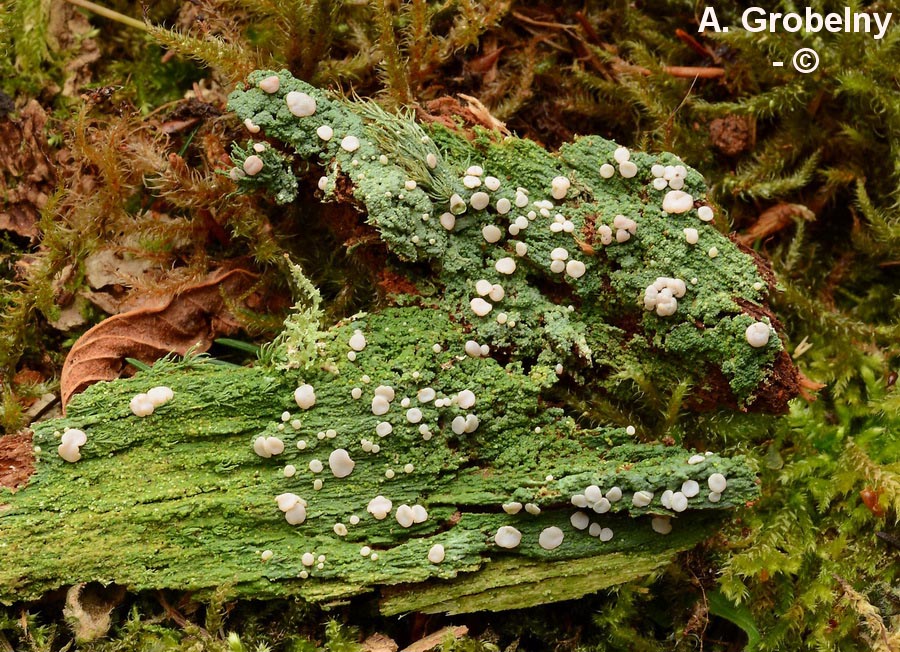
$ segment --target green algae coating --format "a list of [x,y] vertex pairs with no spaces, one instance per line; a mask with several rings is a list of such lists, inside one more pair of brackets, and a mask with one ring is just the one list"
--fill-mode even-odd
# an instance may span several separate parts
[[[583,429],[559,410],[544,407],[539,395],[550,374],[536,366],[526,375],[516,363],[458,355],[468,335],[443,312],[411,307],[358,316],[323,333],[318,362],[298,375],[265,368],[225,368],[201,362],[164,363],[133,378],[94,385],[71,401],[65,418],[36,425],[37,471],[26,488],[2,498],[0,531],[0,581],[0,602],[31,599],[57,587],[83,581],[115,582],[133,589],[178,588],[203,594],[227,584],[236,595],[257,597],[294,595],[325,602],[387,586],[430,582],[437,593],[421,593],[407,608],[460,611],[574,597],[654,569],[708,533],[716,524],[715,514],[756,496],[755,479],[742,458],[707,457],[701,464],[687,465],[688,453],[680,448],[640,444],[620,428]],[[621,487],[626,496],[603,515],[586,510],[592,521],[614,529],[614,538],[607,543],[571,526],[572,496],[591,484]],[[719,503],[708,503],[705,490],[677,515],[662,507],[658,496],[692,478],[704,485],[714,471],[727,475],[728,487]],[[176,396],[143,419],[130,413],[130,398],[158,384],[172,387]],[[87,435],[80,462],[69,464],[55,453],[65,427],[82,429]],[[289,526],[274,499],[287,491],[308,501],[306,522]],[[432,387],[438,398],[451,398],[468,388],[477,400],[470,410],[417,401],[418,389]],[[336,448],[347,449],[356,465],[349,476],[339,480],[329,472],[327,457]],[[425,506],[429,519],[406,530],[393,517],[400,504]],[[391,385],[397,393],[386,416],[373,416],[370,403],[379,384]],[[282,454],[264,459],[253,452],[253,441],[260,435],[280,437],[286,445]],[[502,524],[521,530],[522,544],[513,550],[498,549],[492,539]],[[612,553],[621,570],[598,575],[570,570]],[[393,501],[393,514],[380,522],[365,511],[369,500],[379,494]],[[564,530],[562,546],[546,551],[537,544],[541,530],[553,525]],[[481,424],[474,432],[455,436],[450,425],[454,416],[477,414]],[[315,387],[316,404],[300,411],[292,393],[301,381]],[[651,531],[649,514],[671,514],[674,531],[666,537]],[[541,507],[540,515],[505,513],[499,506],[509,501],[531,502]],[[348,341],[356,330],[364,332],[368,343],[353,362],[347,359]],[[636,490],[655,491],[656,497],[647,508],[633,508],[629,497]],[[423,412],[422,424],[410,424],[400,403],[404,397]],[[427,561],[428,550],[439,542],[447,553],[440,565]],[[322,568],[303,566],[302,555],[326,555]],[[393,433],[379,438],[374,428],[382,419],[393,423]],[[380,444],[377,454],[362,451],[363,438]],[[479,576],[487,568],[484,580],[448,584],[445,580]],[[523,564],[522,587],[512,588],[518,563]],[[396,591],[384,609],[403,610]],[[311,473],[309,461],[324,461],[324,472]],[[379,555],[377,561],[359,554],[364,545]],[[418,428],[424,423],[434,435],[426,442]],[[347,536],[334,534],[335,523],[346,524]],[[287,479],[282,471],[289,463],[298,473]],[[354,386],[363,390],[360,399],[350,397]],[[324,480],[320,491],[312,488],[315,477]],[[267,562],[260,557],[263,550],[274,552]],[[500,600],[504,585],[513,593]],[[318,438],[332,428],[336,436]]]
[[[693,196],[695,208],[678,215],[661,210],[667,191],[653,188],[652,165],[681,165],[675,155],[629,152],[638,174],[628,180],[618,172],[606,180],[600,173],[601,164],[614,162],[615,143],[596,136],[581,137],[552,154],[530,141],[479,130],[472,141],[440,125],[417,125],[409,116],[392,116],[366,102],[346,102],[294,78],[288,72],[258,71],[250,75],[248,88],[231,93],[228,106],[240,117],[261,126],[266,138],[316,169],[323,201],[347,201],[349,193],[396,257],[395,264],[424,295],[439,297],[441,307],[472,328],[472,337],[528,364],[535,359],[562,365],[568,376],[583,388],[602,389],[624,401],[634,389],[617,374],[650,378],[658,388],[675,387],[684,382],[705,389],[711,373],[722,372],[739,407],[752,406],[773,374],[773,364],[784,348],[777,336],[757,350],[747,343],[744,332],[755,319],[743,313],[740,303],[761,307],[768,289],[754,261],[697,214],[706,194],[701,175],[687,168],[683,190]],[[688,288],[674,315],[665,318],[643,308],[643,291],[659,277],[681,278]],[[482,318],[469,307],[479,279],[503,286],[506,295]],[[599,228],[612,227],[617,214],[637,221],[636,233],[625,243],[600,244]],[[314,97],[318,108],[313,116],[296,118],[287,111],[284,95],[296,90]],[[579,278],[550,271],[551,251],[564,247],[569,259],[583,262],[587,271]],[[475,163],[500,182],[498,190],[464,187],[466,168]],[[551,180],[564,175],[572,184],[563,200],[552,200]],[[280,91],[269,95],[255,85],[270,74],[280,77]],[[488,245],[481,232],[486,225],[496,225],[504,235],[498,243]],[[469,203],[474,192],[488,192],[489,207],[476,211]],[[513,275],[500,274],[494,264],[506,256],[517,263]],[[572,232],[552,232],[557,213],[572,224]],[[351,153],[340,146],[345,135],[359,138],[360,147]],[[452,231],[441,226],[440,217],[451,210],[457,213]],[[321,124],[333,128],[334,137],[325,142],[315,134]],[[699,243],[688,245],[683,230],[689,227],[699,231]],[[528,226],[512,236],[508,227],[526,216]],[[518,190],[528,193],[528,205],[516,207]],[[466,203],[464,212],[450,204],[454,193]],[[235,147],[233,158],[239,167],[247,150]],[[265,180],[244,180],[248,188],[266,187]],[[426,262],[429,272],[403,264]],[[500,201],[509,200],[512,209],[502,214]],[[516,252],[517,243],[528,248],[522,256]],[[542,215],[540,201],[552,202]],[[502,311],[507,322],[496,321]],[[276,183],[269,192],[280,193]]]

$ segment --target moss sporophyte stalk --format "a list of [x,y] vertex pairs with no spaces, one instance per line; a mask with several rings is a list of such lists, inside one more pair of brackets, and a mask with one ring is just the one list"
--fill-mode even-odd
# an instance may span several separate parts
[[93,385],[70,402],[65,418],[36,425],[37,469],[26,488],[1,498],[0,533],[4,557],[17,563],[0,565],[0,601],[25,600],[66,584],[97,579],[138,589],[174,587],[204,593],[226,584],[246,596],[299,595],[316,602],[379,590],[383,612],[501,609],[571,598],[652,572],[711,532],[729,510],[757,496],[755,473],[744,458],[652,442],[634,426],[598,424],[582,417],[578,396],[635,402],[635,387],[689,388],[684,407],[780,413],[796,390],[796,376],[765,301],[770,278],[751,256],[715,230],[701,177],[671,154],[651,155],[629,150],[597,136],[580,137],[552,155],[531,141],[386,112],[373,103],[340,100],[283,72],[255,71],[228,105],[256,139],[234,147],[232,176],[245,192],[263,188],[279,202],[295,201],[306,178],[318,179],[315,201],[353,206],[384,243],[392,273],[404,279],[385,306],[332,324],[323,324],[318,291],[294,268],[303,297],[281,334],[253,368],[224,368],[193,359],[160,363],[133,378]]

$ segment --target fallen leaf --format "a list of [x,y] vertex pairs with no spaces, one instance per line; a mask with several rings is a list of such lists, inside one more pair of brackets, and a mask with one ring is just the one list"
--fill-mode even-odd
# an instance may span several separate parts
[[93,27],[85,14],[72,4],[62,0],[52,0],[49,4],[48,39],[54,51],[64,56],[65,62],[62,95],[75,98],[79,89],[89,84],[92,79],[93,64],[102,57],[97,39],[92,38]]
[[379,633],[374,633],[366,638],[362,644],[363,652],[397,652],[399,646],[393,639],[386,635]]
[[9,118],[0,119],[0,199],[0,230],[9,230],[21,236],[36,240],[38,233],[37,224],[40,214],[55,186],[55,173],[46,149],[46,139],[43,132],[48,118],[37,100],[31,100],[23,108],[17,120]]
[[795,217],[799,217],[807,221],[813,221],[816,217],[815,213],[806,206],[799,204],[780,203],[770,207],[761,213],[758,219],[745,233],[738,236],[738,241],[746,246],[751,246],[753,242],[778,232],[793,223]]
[[111,248],[105,248],[90,254],[85,261],[84,266],[85,277],[89,285],[95,289],[101,289],[111,285],[120,285],[133,286],[137,280],[142,278],[154,264],[149,260],[126,255]]
[[461,93],[458,96],[467,102],[467,109],[479,119],[484,124],[490,125],[491,128],[505,135],[510,135],[511,132],[507,129],[506,124],[493,116],[485,105],[478,99],[472,96]]
[[95,382],[112,380],[119,377],[127,364],[125,358],[129,357],[150,363],[172,352],[182,355],[190,349],[201,352],[207,350],[215,338],[234,334],[241,326],[228,310],[225,296],[237,301],[250,287],[256,277],[245,269],[218,270],[206,279],[175,294],[164,297],[152,304],[108,318],[87,331],[72,347],[64,364],[61,377],[61,398],[64,408],[72,396]]

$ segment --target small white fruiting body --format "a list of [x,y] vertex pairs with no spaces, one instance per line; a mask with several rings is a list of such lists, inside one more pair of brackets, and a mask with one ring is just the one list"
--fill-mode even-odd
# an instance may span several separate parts
[[539,545],[546,550],[552,550],[558,547],[562,544],[564,537],[563,531],[559,528],[554,526],[543,529],[539,536]]
[[172,389],[166,386],[158,386],[150,389],[146,394],[147,398],[152,402],[155,407],[159,407],[169,401],[174,397],[174,393]]
[[433,169],[438,165],[438,160],[435,154],[429,153],[426,157],[426,162],[429,168]]
[[682,279],[663,277],[658,277],[654,283],[646,288],[643,299],[644,309],[649,310],[655,310],[659,316],[669,316],[675,313],[677,309],[677,299],[683,297],[686,292],[686,285]]
[[371,514],[378,520],[384,520],[391,511],[393,506],[391,501],[383,496],[379,495],[372,499],[367,506],[367,511]]
[[[497,284],[493,284],[490,291],[488,296],[492,301],[497,302],[501,301],[505,295],[505,290],[501,285]],[[483,355],[487,355],[486,353]]]
[[267,562],[272,559],[274,555],[274,551],[266,549],[262,552],[260,557],[263,562]]
[[403,504],[398,507],[395,514],[395,517],[397,521],[402,527],[407,528],[413,525],[414,521],[412,508],[408,504]]
[[502,506],[503,511],[508,514],[514,515],[520,512],[523,506],[522,503],[513,501],[515,502],[505,503]]
[[411,507],[413,518],[413,522],[417,524],[422,523],[426,521],[428,517],[427,511],[422,505],[416,504]]
[[470,305],[473,312],[478,316],[485,317],[492,309],[492,305],[483,299],[479,297],[471,300]]
[[578,511],[573,513],[570,518],[570,521],[573,527],[579,530],[584,530],[588,528],[589,524],[589,519],[588,515],[583,512]]
[[638,171],[638,168],[636,164],[630,161],[626,161],[619,164],[619,172],[623,178],[632,178],[636,176]]
[[709,258],[715,258],[719,255],[719,251],[717,247],[714,246],[709,249],[707,253],[708,253]]
[[351,135],[347,135],[341,140],[340,147],[344,150],[348,152],[354,152],[360,147],[360,143],[359,139],[355,136]]
[[564,199],[571,185],[570,180],[564,176],[557,176],[551,180],[551,194],[555,200],[560,200]]
[[500,187],[500,181],[495,177],[491,176],[487,176],[484,180],[484,185],[491,191],[497,191]]
[[492,244],[498,242],[502,236],[502,232],[500,228],[492,224],[490,224],[483,227],[482,234],[485,241]]
[[73,447],[77,449],[84,445],[86,443],[87,439],[86,433],[80,429],[66,428],[61,438],[62,445]]
[[648,506],[651,502],[653,498],[654,494],[648,491],[638,491],[633,494],[632,501],[633,506],[641,508]]
[[716,492],[710,492],[707,498],[709,502],[716,503],[720,501],[721,499],[721,495],[723,494]]
[[688,499],[683,492],[674,492],[670,499],[671,509],[676,512],[682,512],[686,510],[688,505]]
[[618,487],[614,486],[607,492],[605,497],[612,503],[618,502],[622,499],[623,495],[622,490]]
[[660,498],[661,505],[667,509],[671,509],[671,499],[674,494],[672,490],[667,489],[663,493]]
[[464,348],[465,353],[470,357],[477,358],[482,357],[481,351],[481,347],[475,340],[470,340],[465,343]]
[[455,228],[456,220],[455,216],[451,213],[447,212],[441,215],[439,219],[441,225],[446,231],[451,231]]
[[607,513],[611,508],[611,503],[606,497],[602,497],[594,503],[592,507],[594,511],[599,514]]
[[376,396],[380,396],[384,398],[389,402],[393,401],[395,399],[396,393],[393,387],[385,385],[380,385],[375,388],[374,393]]
[[314,98],[304,92],[290,91],[284,98],[289,110],[294,116],[301,117],[307,117],[316,113],[316,102]]
[[471,175],[480,177],[485,173],[482,167],[477,165],[473,165],[466,169],[465,175]]
[[349,341],[349,346],[353,351],[360,352],[364,350],[367,344],[366,338],[365,337],[361,330],[355,330]]
[[504,257],[496,261],[495,268],[498,273],[506,275],[510,275],[514,273],[516,269],[516,263],[514,259],[510,257]]
[[681,491],[687,498],[691,498],[697,496],[700,490],[699,485],[695,480],[687,480],[682,484]]
[[322,125],[317,128],[316,132],[318,137],[322,140],[327,142],[333,138],[334,132],[332,127],[328,125]]
[[302,384],[295,390],[294,395],[295,401],[301,409],[306,410],[315,405],[316,399],[314,388],[308,384]]
[[463,213],[468,209],[466,203],[459,194],[455,193],[451,195],[449,203],[450,212],[455,215],[459,215]]
[[346,450],[342,449],[336,449],[329,455],[329,466],[334,476],[338,478],[344,478],[351,474],[355,466],[355,462],[350,458],[349,454]]
[[613,529],[606,527],[600,530],[599,535],[599,539],[603,542],[608,542],[613,538],[614,534]]
[[576,260],[571,260],[566,263],[565,270],[569,276],[575,279],[582,277],[586,271],[586,267],[583,262]]
[[695,465],[703,462],[707,458],[703,455],[695,454],[688,459],[687,463],[690,465]]
[[694,200],[691,195],[680,190],[671,190],[664,196],[662,208],[665,212],[671,214],[679,214],[684,213],[692,209]]
[[371,408],[372,414],[376,416],[381,416],[387,413],[390,408],[390,402],[383,396],[377,394],[372,398]]
[[62,443],[57,449],[60,457],[66,461],[72,463],[78,462],[81,458],[79,447],[73,444]]
[[284,493],[277,496],[275,499],[279,509],[283,512],[287,512],[288,511],[298,504],[306,504],[304,500],[296,494],[290,493]]
[[613,156],[614,160],[618,163],[622,163],[630,160],[630,151],[625,147],[620,146],[614,151]]
[[706,222],[712,221],[714,218],[714,213],[712,209],[708,206],[702,206],[697,209],[699,219]]
[[431,547],[428,553],[427,557],[430,562],[434,564],[438,564],[444,561],[445,557],[445,550],[443,545],[439,544],[435,544],[435,545]]
[[458,401],[458,404],[461,409],[467,410],[474,406],[476,401],[476,396],[472,391],[467,389],[459,393],[457,397]]
[[490,201],[489,195],[486,192],[480,191],[473,194],[470,199],[470,204],[474,210],[482,210],[487,207]]
[[600,176],[605,179],[611,178],[615,173],[615,169],[610,163],[605,163],[601,165],[599,170]]
[[141,393],[132,398],[129,405],[132,413],[139,417],[143,417],[151,415],[154,411],[155,405],[151,399],[145,393]]
[[407,410],[406,417],[408,422],[412,424],[416,424],[421,422],[423,415],[422,411],[418,408],[411,408]]
[[745,336],[748,343],[755,348],[760,348],[766,346],[769,340],[771,330],[768,324],[760,321],[752,323],[746,330]]
[[526,503],[524,507],[526,512],[529,514],[536,516],[540,514],[541,510],[539,506],[533,503]]
[[497,546],[507,549],[512,549],[516,547],[521,543],[522,533],[512,526],[501,526],[498,530],[494,539]]
[[724,492],[727,486],[727,481],[724,475],[720,473],[715,473],[710,475],[707,481],[711,491],[720,494]]
[[685,238],[687,243],[692,245],[697,243],[699,240],[699,234],[696,228],[686,228],[682,231],[684,231]]
[[667,535],[672,531],[672,527],[670,519],[666,517],[653,517],[651,521],[651,526],[654,531],[660,534]]
[[323,471],[324,467],[323,463],[318,459],[312,459],[308,464],[309,470],[313,473],[319,473]]
[[278,76],[273,75],[263,79],[258,83],[258,87],[266,93],[272,94],[278,91],[280,87],[280,80]]
[[466,175],[463,179],[463,184],[466,188],[470,189],[474,189],[479,187],[482,183],[480,178],[476,176],[472,175]]

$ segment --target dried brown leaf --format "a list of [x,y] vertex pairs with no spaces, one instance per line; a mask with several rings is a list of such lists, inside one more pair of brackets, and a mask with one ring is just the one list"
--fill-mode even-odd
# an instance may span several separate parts
[[237,300],[248,291],[256,276],[244,269],[218,270],[206,279],[179,292],[156,300],[145,306],[108,318],[87,331],[74,345],[66,358],[61,377],[61,397],[64,407],[72,396],[95,382],[112,380],[118,377],[126,366],[125,358],[129,357],[150,363],[171,352],[182,355],[190,349],[201,352],[208,349],[214,338],[235,333],[241,326],[227,308],[228,302]]
[[37,222],[40,214],[55,186],[55,172],[47,152],[44,133],[47,117],[41,105],[34,99],[27,103],[16,121],[10,118],[0,119],[0,230],[9,230],[21,236],[36,239],[38,232]]
[[815,213],[806,206],[799,204],[779,203],[763,211],[755,223],[748,229],[746,233],[738,236],[738,241],[742,244],[749,246],[758,239],[763,239],[780,231],[793,223],[795,218],[799,217],[807,221],[813,221],[816,217]]

